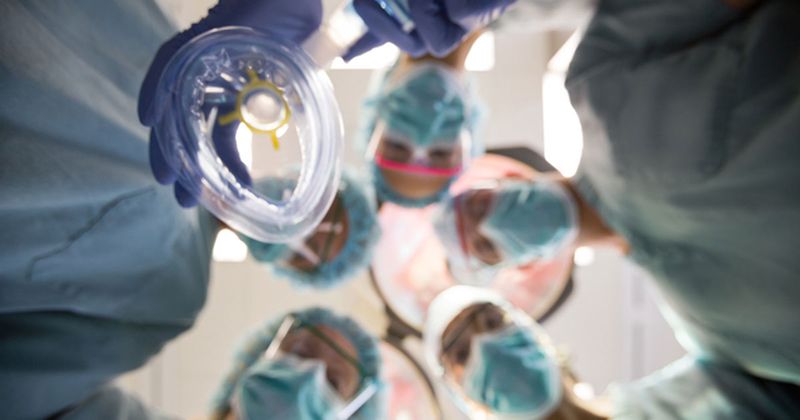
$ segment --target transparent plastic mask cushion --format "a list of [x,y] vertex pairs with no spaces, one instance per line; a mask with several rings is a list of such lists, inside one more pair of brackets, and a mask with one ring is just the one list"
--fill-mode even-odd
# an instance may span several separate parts
[[[256,239],[266,242],[283,242],[308,233],[318,224],[333,199],[338,181],[341,146],[341,120],[330,82],[299,47],[280,44],[266,36],[250,29],[230,27],[210,31],[192,40],[178,52],[169,65],[177,68],[165,70],[159,91],[171,97],[172,104],[163,113],[159,138],[171,140],[162,143],[171,165],[181,170],[181,183],[199,193],[200,200],[211,212],[234,228]],[[275,202],[240,184],[216,154],[201,106],[221,105],[213,101],[224,102],[228,106],[218,113],[218,122],[223,126],[239,120],[252,131],[267,134],[275,146],[280,146],[276,138],[293,123],[301,141],[302,167],[294,193],[286,201]],[[216,86],[210,80],[227,76],[229,85]],[[208,103],[204,104],[205,86],[212,90]],[[172,86],[175,79],[180,82],[177,90]],[[213,89],[224,86],[228,92]],[[268,78],[265,72],[270,72],[274,77]]]

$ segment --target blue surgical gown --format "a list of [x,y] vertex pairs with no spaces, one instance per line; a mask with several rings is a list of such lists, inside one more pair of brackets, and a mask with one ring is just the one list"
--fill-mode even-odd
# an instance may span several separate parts
[[758,377],[790,384],[800,384],[800,3],[793,1],[764,1],[750,11],[734,11],[718,0],[651,1],[643,0],[601,1],[569,68],[566,85],[581,120],[585,142],[577,184],[582,194],[601,214],[605,221],[632,244],[632,258],[652,273],[670,307],[677,337],[696,358],[735,367]]
[[151,0],[122,1],[3,1],[0,5],[0,405],[2,418],[34,419],[61,413],[73,418],[141,418],[147,410],[107,384],[119,374],[140,367],[168,341],[189,328],[205,302],[210,255],[217,222],[204,211],[180,209],[169,188],[156,185],[148,167],[147,130],[137,121],[136,102],[141,81],[157,47],[176,31]]

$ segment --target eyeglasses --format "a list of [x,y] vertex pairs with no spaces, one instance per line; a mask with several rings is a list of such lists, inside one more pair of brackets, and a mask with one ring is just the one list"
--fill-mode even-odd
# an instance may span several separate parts
[[376,394],[377,390],[376,381],[370,377],[369,371],[358,361],[357,356],[352,355],[317,327],[291,315],[287,315],[279,327],[272,341],[265,351],[263,356],[268,359],[273,359],[277,357],[283,342],[291,332],[302,330],[307,331],[335,352],[340,361],[353,367],[359,372],[359,382],[356,394],[344,403],[336,415],[336,419],[348,419]]

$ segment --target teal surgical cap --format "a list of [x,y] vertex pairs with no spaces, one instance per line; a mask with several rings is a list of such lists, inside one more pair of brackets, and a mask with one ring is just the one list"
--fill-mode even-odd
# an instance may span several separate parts
[[518,325],[512,325],[503,330],[480,335],[473,338],[469,360],[464,371],[463,388],[467,396],[490,409],[493,413],[519,415],[524,415],[528,418],[542,418],[551,412],[561,401],[561,384],[559,371],[555,364],[536,342],[532,332]]
[[382,120],[391,131],[404,135],[418,146],[429,146],[437,140],[457,140],[467,123],[467,112],[464,95],[458,81],[451,75],[452,71],[439,66],[422,64],[403,77],[378,100],[377,107],[378,118]]
[[[397,76],[398,68],[397,64],[373,83],[367,98],[363,103],[358,143],[365,147],[374,133],[378,120],[383,121],[389,130],[407,137],[419,147],[425,147],[447,140],[460,141],[462,131],[469,133],[469,147],[465,154],[469,160],[483,153],[483,148],[478,135],[480,123],[485,112],[472,83],[458,81],[447,68],[433,63],[416,64],[407,74]],[[406,207],[423,207],[441,200],[447,192],[453,180],[428,197],[410,198],[394,192],[386,182],[376,165],[372,164],[371,170],[377,196],[381,200],[390,202]]]
[[[281,317],[266,324],[247,336],[236,352],[232,370],[227,373],[218,391],[212,401],[212,411],[217,414],[225,414],[231,407],[231,403],[234,393],[238,391],[239,405],[254,413],[258,410],[263,410],[265,417],[257,416],[253,418],[272,418],[270,414],[273,407],[264,407],[250,402],[267,399],[281,390],[258,378],[275,377],[275,371],[280,369],[280,374],[285,380],[281,384],[295,384],[294,389],[319,389],[319,387],[302,386],[320,379],[311,377],[319,374],[319,368],[312,360],[305,363],[291,363],[291,359],[272,363],[263,360],[263,355],[275,336],[285,317]],[[378,388],[379,393],[368,400],[354,415],[354,419],[370,419],[381,418],[384,410],[383,397],[380,391],[383,387],[380,379],[381,369],[381,360],[377,341],[349,317],[338,315],[327,309],[317,307],[290,313],[296,319],[309,325],[330,327],[340,333],[355,347],[365,384],[369,381]],[[307,395],[296,395],[293,402],[295,412],[317,413],[324,408],[324,404],[317,396]],[[303,400],[315,406],[303,406]]]
[[502,184],[496,192],[491,211],[479,228],[500,250],[505,261],[514,264],[522,264],[537,258],[545,258],[553,256],[574,239],[577,233],[577,212],[574,200],[562,186],[552,181],[544,181],[528,182],[516,181]]
[[[273,271],[279,276],[290,279],[295,285],[318,288],[327,288],[335,286],[367,267],[371,259],[373,248],[380,236],[380,230],[372,197],[367,190],[367,183],[360,180],[351,172],[345,171],[342,175],[338,193],[346,212],[349,228],[348,235],[343,247],[335,257],[329,261],[320,263],[314,271],[306,272],[287,266],[273,264]],[[254,258],[262,262],[273,263],[287,257],[292,252],[286,244],[273,244],[260,242],[240,234]],[[265,180],[257,181],[257,188],[268,195],[280,197],[284,190],[291,189],[292,181],[272,178]]]

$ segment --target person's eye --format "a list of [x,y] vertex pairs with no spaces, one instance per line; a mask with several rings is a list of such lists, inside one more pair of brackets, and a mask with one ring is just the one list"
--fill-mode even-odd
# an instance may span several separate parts
[[502,316],[499,314],[493,313],[495,314],[490,314],[486,321],[486,325],[489,330],[493,330],[497,329],[502,326],[503,322]]
[[485,190],[478,190],[467,197],[466,204],[466,209],[470,218],[477,223],[482,220],[488,215],[491,205],[493,196],[491,191]]
[[332,388],[336,390],[341,392],[342,390],[342,381],[341,381],[336,373],[329,370],[326,376],[328,381]]
[[477,252],[481,253],[486,255],[495,253],[494,245],[491,242],[491,241],[484,237],[478,237],[474,242],[474,246]]
[[297,340],[291,347],[291,353],[292,353],[300,357],[306,358],[310,358],[313,354],[312,347],[306,340]]
[[387,140],[382,143],[381,150],[383,157],[390,160],[397,161],[408,161],[411,157],[412,153],[410,148],[403,143]]
[[469,346],[465,346],[461,345],[456,351],[455,355],[455,359],[456,363],[463,365],[466,364],[470,355],[470,350]]
[[493,243],[488,239],[482,236],[476,236],[471,243],[475,255],[487,264],[492,265],[499,263],[501,259],[499,254]]
[[453,164],[453,159],[454,151],[451,149],[433,149],[428,152],[428,155],[432,165],[441,167],[450,166]]

